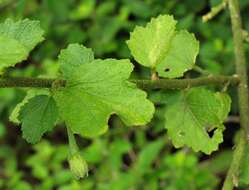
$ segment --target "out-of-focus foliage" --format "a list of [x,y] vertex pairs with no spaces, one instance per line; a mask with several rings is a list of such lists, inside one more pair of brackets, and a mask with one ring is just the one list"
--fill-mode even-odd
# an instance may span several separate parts
[[[67,146],[62,144],[57,146],[45,140],[33,146],[33,154],[24,156],[27,157],[22,160],[22,170],[20,170],[17,164],[18,159],[16,153],[8,147],[4,146],[0,148],[0,158],[3,162],[3,168],[4,176],[0,180],[0,187],[4,189],[30,190],[34,188],[41,190],[52,189],[57,187],[61,190],[99,189],[100,190],[111,189],[115,190],[138,189],[164,189],[177,190],[186,187],[190,189],[201,189],[212,190],[217,184],[218,180],[207,168],[203,168],[198,164],[198,160],[196,156],[183,150],[170,154],[163,147],[166,139],[160,138],[153,142],[146,142],[141,150],[134,152],[132,145],[127,139],[115,139],[112,143],[108,143],[106,139],[95,139],[92,143],[86,150],[82,151],[82,154],[90,165],[90,172],[88,177],[80,181],[76,181],[69,170],[62,164],[66,162],[67,156]],[[132,161],[124,161],[130,154]]]
[[[195,154],[187,149],[175,151],[165,135],[163,116],[165,108],[159,107],[154,119],[149,126],[134,129],[124,128],[119,119],[113,117],[110,122],[111,128],[109,133],[95,140],[79,140],[82,154],[89,164],[89,176],[80,181],[75,181],[66,164],[68,150],[67,146],[66,131],[59,127],[52,133],[46,134],[45,139],[33,146],[27,144],[21,137],[18,128],[8,121],[8,117],[16,104],[22,100],[26,91],[18,89],[0,89],[0,189],[9,190],[50,190],[54,189],[67,190],[95,189],[100,190],[144,189],[153,190],[161,189],[166,190],[180,190],[184,189],[195,190],[216,190],[231,159],[230,145],[225,145],[230,149],[213,155],[208,160],[200,154]],[[196,0],[121,0],[117,1],[109,0],[0,0],[0,21],[3,22],[7,17],[16,20],[27,18],[39,20],[46,33],[44,35],[46,40],[36,48],[26,62],[17,65],[18,70],[12,69],[7,72],[14,76],[27,76],[54,77],[58,69],[57,57],[60,49],[64,48],[70,43],[81,43],[93,49],[97,58],[132,58],[125,42],[136,25],[143,25],[153,17],[163,14],[173,14],[178,21],[177,30],[186,29],[195,34],[200,43],[200,52],[196,63],[213,74],[230,74],[234,72],[233,61],[233,49],[229,15],[227,10],[221,13],[213,20],[207,23],[202,23],[201,16],[209,11],[211,5],[217,5],[221,0],[208,0],[204,1]],[[240,0],[244,27],[249,30],[249,0]],[[149,77],[148,70],[136,64],[134,76]],[[237,109],[236,101],[233,101],[232,113],[236,115]],[[249,50],[248,42],[245,49]]]

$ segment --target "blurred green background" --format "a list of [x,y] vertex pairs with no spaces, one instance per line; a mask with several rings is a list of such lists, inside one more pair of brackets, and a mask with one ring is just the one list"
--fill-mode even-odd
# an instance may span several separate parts
[[[146,126],[131,128],[125,127],[121,121],[114,116],[110,121],[110,130],[102,136],[93,140],[82,139],[77,137],[82,154],[89,164],[89,176],[80,181],[74,180],[68,168],[67,157],[68,152],[66,131],[63,126],[58,126],[51,132],[46,135],[41,142],[33,146],[27,143],[21,137],[20,127],[14,125],[8,121],[8,117],[16,104],[22,100],[26,93],[25,89],[0,89],[0,189],[5,190],[105,190],[213,190],[219,189],[231,160],[233,139],[239,126],[237,122],[237,102],[233,101],[231,117],[226,123],[224,142],[220,147],[220,151],[208,156],[199,153],[195,153],[190,149],[186,148],[177,150],[172,145],[163,126],[163,111],[158,104],[158,110],[152,122]],[[233,60],[233,43],[228,9],[224,11],[208,23],[202,23],[202,16],[209,11],[211,6],[219,4],[222,0],[69,0],[0,0],[0,21],[10,18],[17,20],[27,18],[39,20],[45,32],[46,40],[34,50],[28,60],[20,64],[15,68],[8,71],[11,76],[39,76],[56,77],[58,67],[57,58],[59,51],[70,43],[81,43],[93,49],[97,58],[130,58],[135,65],[134,77],[149,78],[149,72],[135,63],[131,56],[126,43],[129,38],[129,34],[136,25],[143,25],[153,17],[163,14],[172,14],[178,22],[178,28],[186,29],[195,34],[200,43],[200,53],[196,64],[212,73],[225,75],[234,73]],[[240,0],[244,27],[249,31],[249,0]],[[234,89],[230,89],[230,94],[235,101],[236,94]],[[246,47],[248,61],[249,59],[249,43]],[[197,74],[189,72],[186,76],[197,76]],[[246,188],[246,183],[242,180],[240,184]]]

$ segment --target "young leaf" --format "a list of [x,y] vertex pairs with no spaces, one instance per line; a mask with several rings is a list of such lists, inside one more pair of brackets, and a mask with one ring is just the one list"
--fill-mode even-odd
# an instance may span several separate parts
[[0,72],[1,72],[6,68],[12,66],[13,66],[17,63],[22,61],[26,59],[29,53],[39,42],[43,41],[43,35],[44,31],[40,28],[40,24],[39,21],[33,21],[26,19],[21,21],[15,22],[8,18],[5,22],[0,24]]
[[44,133],[52,129],[56,121],[58,116],[58,112],[56,104],[53,98],[49,96],[45,95],[38,95],[29,100],[25,105],[21,107],[21,110],[19,115],[19,119],[22,123],[22,127],[23,137],[24,138],[30,143],[34,143],[38,142]]
[[[70,127],[74,133],[80,134],[87,137],[93,137],[104,133],[108,127],[108,120],[111,114],[117,114],[126,125],[143,125],[150,121],[154,112],[154,107],[152,103],[146,99],[146,93],[136,88],[134,84],[127,81],[133,69],[133,67],[129,60],[120,60],[110,59],[102,60],[86,61],[85,55],[89,55],[89,50],[80,45],[74,44],[63,50],[59,58],[60,63],[62,66],[61,70],[68,81],[65,88],[54,89],[54,96],[58,106],[61,117],[65,120],[66,125]],[[79,64],[77,66],[69,61],[64,60],[77,59]],[[75,51],[82,52],[76,55],[72,50],[72,46]]]
[[[201,88],[194,88],[187,91],[179,91],[174,94],[175,101],[171,102],[167,105],[165,116],[165,126],[168,130],[168,134],[172,140],[175,147],[181,147],[185,145],[192,147],[194,151],[201,151],[207,154],[209,154],[213,151],[218,149],[218,145],[224,140],[222,134],[224,127],[222,123],[227,116],[230,109],[230,105],[231,101],[228,95],[221,93],[212,93],[211,91]],[[214,130],[213,134],[210,138],[208,132],[208,131]]]
[[161,77],[174,78],[183,76],[184,72],[192,69],[197,55],[199,50],[199,43],[196,39],[194,35],[189,33],[186,31],[182,31],[176,32],[175,29],[176,22],[172,16],[166,15],[161,15],[156,18],[154,18],[144,27],[139,26],[131,33],[130,38],[127,42],[129,48],[136,61],[142,65],[149,67],[156,70]]

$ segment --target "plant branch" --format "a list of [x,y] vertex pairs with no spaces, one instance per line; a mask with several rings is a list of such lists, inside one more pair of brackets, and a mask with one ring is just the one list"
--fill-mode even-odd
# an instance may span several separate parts
[[229,6],[232,26],[234,46],[235,60],[236,72],[240,79],[240,82],[238,86],[239,111],[240,113],[240,122],[242,129],[240,135],[240,139],[238,144],[234,152],[233,159],[225,180],[223,186],[222,190],[232,190],[234,186],[238,186],[238,179],[240,166],[243,156],[246,143],[248,143],[249,135],[249,102],[248,85],[247,77],[248,79],[247,71],[245,53],[243,41],[244,40],[242,27],[242,23],[240,13],[238,0],[229,0]]
[[211,75],[213,74],[208,71],[204,69],[203,69],[200,67],[196,65],[193,67],[193,70],[203,75]]
[[57,82],[62,86],[65,86],[66,82],[65,80],[49,79],[40,78],[26,77],[0,77],[0,88],[10,88],[14,87],[23,88],[29,87],[34,88],[51,88],[53,83],[56,81]]
[[239,176],[239,172],[240,166],[244,153],[245,148],[246,140],[244,137],[244,131],[241,130],[239,136],[238,142],[235,148],[235,150],[233,154],[233,157],[232,162],[228,171],[225,181],[223,185],[222,190],[232,190],[234,186],[237,187],[238,187]]
[[[137,86],[143,89],[183,89],[188,87],[192,87],[206,85],[223,85],[228,83],[232,85],[235,85],[239,83],[239,78],[235,76],[209,76],[205,77],[201,77],[193,79],[169,79],[147,80],[131,80],[131,82],[133,82],[137,84]],[[0,88],[4,88],[19,87],[23,88],[27,87],[38,88],[51,88],[56,81],[56,85],[63,86],[67,85],[65,80],[51,79],[34,78],[28,77],[27,78],[21,77],[0,77]]]
[[248,78],[247,70],[245,53],[243,41],[243,32],[241,19],[238,0],[229,0],[229,6],[231,17],[232,28],[233,32],[234,46],[235,60],[236,72],[240,79],[240,83],[238,86],[239,106],[241,125],[242,127],[245,131],[246,139],[249,140],[249,116],[248,118],[249,112],[249,101]]
[[210,76],[206,77],[201,77],[193,79],[169,79],[149,80],[135,80],[131,81],[134,82],[138,85],[137,86],[143,89],[184,89],[184,88],[200,86],[207,85],[223,85],[229,83],[232,85],[238,84],[239,82],[239,78],[235,76]]

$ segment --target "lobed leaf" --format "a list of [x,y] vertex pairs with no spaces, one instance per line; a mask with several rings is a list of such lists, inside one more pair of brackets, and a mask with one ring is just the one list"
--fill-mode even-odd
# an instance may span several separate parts
[[[146,99],[146,93],[136,88],[135,84],[131,83],[127,81],[133,69],[133,67],[129,60],[117,60],[113,59],[99,60],[100,59],[87,62],[84,55],[89,55],[89,49],[77,44],[69,46],[65,51],[64,49],[59,57],[60,64],[62,65],[61,69],[63,73],[63,76],[67,78],[67,84],[65,88],[54,89],[54,97],[58,105],[61,116],[65,121],[66,125],[70,127],[74,133],[80,134],[86,137],[93,137],[102,134],[107,130],[109,116],[116,113],[126,125],[143,125],[150,121],[154,112],[154,107],[152,103]],[[72,59],[78,59],[78,65],[66,60],[70,60]],[[76,55],[72,48],[76,51],[81,53]]]
[[166,15],[161,15],[156,18],[152,18],[151,21],[145,27],[137,26],[134,31],[130,34],[130,38],[127,42],[129,48],[136,61],[140,64],[150,68],[158,72],[159,76],[169,78],[174,78],[183,76],[184,72],[185,72],[193,68],[199,49],[199,43],[196,39],[194,35],[189,33],[186,31],[175,31],[176,22],[172,16]]
[[130,40],[127,41],[128,46],[132,54],[137,62],[147,67],[154,68],[158,63],[163,56],[168,50],[170,46],[170,42],[175,32],[175,26],[177,22],[174,20],[173,16],[165,15],[161,15],[156,18],[152,18],[150,23],[147,24],[146,27],[136,26],[135,30],[130,34]]
[[[224,127],[222,123],[227,116],[230,109],[231,100],[230,100],[229,96],[223,93],[214,93],[210,91],[203,88],[193,88],[187,91],[179,91],[174,93],[175,101],[173,102],[169,102],[166,109],[165,118],[165,127],[167,128],[169,137],[171,138],[174,145],[176,148],[186,145],[190,147],[195,151],[201,151],[207,154],[209,154],[213,151],[218,149],[218,145],[223,141],[223,137],[222,133],[224,129]],[[213,133],[211,136],[208,132],[213,131]]]

